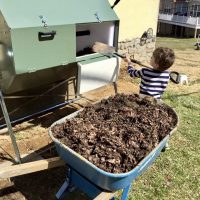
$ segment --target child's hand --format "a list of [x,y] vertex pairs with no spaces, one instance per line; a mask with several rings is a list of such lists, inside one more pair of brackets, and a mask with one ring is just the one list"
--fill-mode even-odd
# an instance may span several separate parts
[[127,52],[125,55],[124,61],[128,63],[129,64],[131,64],[131,61],[129,56]]

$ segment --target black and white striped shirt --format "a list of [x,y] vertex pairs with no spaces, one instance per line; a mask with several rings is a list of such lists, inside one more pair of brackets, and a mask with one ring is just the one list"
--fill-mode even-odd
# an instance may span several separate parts
[[128,73],[129,73],[131,77],[137,77],[141,78],[140,89],[140,94],[149,95],[147,96],[152,96],[157,99],[160,99],[166,88],[168,84],[169,80],[169,73],[170,72],[166,71],[161,72],[153,69],[143,68],[140,70],[133,69],[131,66],[128,66]]

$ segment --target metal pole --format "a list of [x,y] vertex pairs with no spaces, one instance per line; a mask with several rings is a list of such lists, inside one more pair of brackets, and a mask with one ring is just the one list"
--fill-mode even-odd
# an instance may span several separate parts
[[199,18],[197,16],[196,20],[196,24],[194,34],[194,38],[198,37],[197,36],[197,30]]
[[195,28],[194,35],[195,40],[196,39],[197,33],[197,28]]
[[16,141],[12,128],[12,127],[8,113],[4,100],[3,95],[0,89],[0,100],[1,108],[3,112],[4,117],[8,128],[8,130],[12,143],[15,153],[16,157],[16,161],[17,163],[21,163],[21,160],[19,151]]

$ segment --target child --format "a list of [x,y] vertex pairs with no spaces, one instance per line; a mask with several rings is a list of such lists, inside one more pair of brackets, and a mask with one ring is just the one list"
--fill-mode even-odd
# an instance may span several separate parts
[[131,66],[131,61],[128,55],[126,53],[126,57],[124,60],[129,63],[128,64],[128,73],[129,73],[131,77],[137,77],[141,78],[140,87],[140,94],[151,96],[157,99],[161,99],[161,97],[165,90],[168,84],[169,80],[169,72],[165,70],[170,68],[173,64],[175,59],[175,55],[173,50],[169,48],[165,47],[159,47],[154,50],[150,63],[152,67],[152,69],[147,68],[143,68],[140,70],[133,69]]

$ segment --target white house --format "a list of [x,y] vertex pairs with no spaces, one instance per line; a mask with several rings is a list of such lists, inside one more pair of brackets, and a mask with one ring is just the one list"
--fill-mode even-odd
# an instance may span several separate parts
[[157,31],[158,35],[169,35],[179,37],[194,37],[196,38],[200,33],[200,0],[160,0],[160,5],[158,23],[158,27]]

